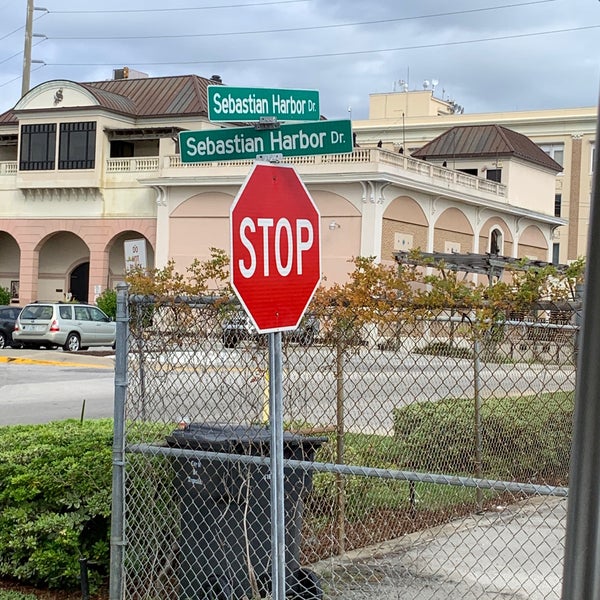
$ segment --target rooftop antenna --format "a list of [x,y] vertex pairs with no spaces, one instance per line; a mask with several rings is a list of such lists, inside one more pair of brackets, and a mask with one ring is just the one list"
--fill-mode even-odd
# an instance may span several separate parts
[[432,91],[435,91],[436,86],[440,83],[439,82],[437,79],[432,79],[431,82],[431,87]]

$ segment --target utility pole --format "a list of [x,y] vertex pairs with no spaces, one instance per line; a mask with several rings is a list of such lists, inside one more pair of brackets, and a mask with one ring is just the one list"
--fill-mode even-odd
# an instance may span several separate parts
[[27,10],[25,30],[24,52],[23,65],[22,85],[21,96],[24,96],[29,90],[30,85],[31,63],[32,41],[33,16],[34,10],[34,0],[27,0]]

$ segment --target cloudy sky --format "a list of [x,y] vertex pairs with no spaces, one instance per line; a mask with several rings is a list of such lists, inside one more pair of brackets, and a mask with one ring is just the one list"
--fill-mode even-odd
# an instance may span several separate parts
[[[317,89],[320,93],[321,111],[327,118],[368,118],[369,93],[398,91],[405,82],[411,90],[435,83],[435,96],[456,101],[469,113],[597,106],[600,83],[600,0],[453,0],[367,0],[126,0],[37,0],[34,15],[31,87],[52,79],[91,81],[111,79],[113,70],[124,66],[156,76],[181,74],[220,75],[225,83],[233,86]],[[20,99],[27,0],[0,0],[0,112],[12,107]]]

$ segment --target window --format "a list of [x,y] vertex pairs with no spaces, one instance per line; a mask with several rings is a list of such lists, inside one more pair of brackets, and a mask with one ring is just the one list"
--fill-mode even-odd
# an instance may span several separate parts
[[21,145],[20,152],[20,160],[19,169],[27,171],[30,170],[53,170],[55,166],[56,140],[56,124],[39,124],[35,125],[21,125],[20,141]]
[[71,320],[72,318],[72,307],[70,306],[60,306],[59,308],[59,312],[60,316],[62,319]]
[[554,144],[544,144],[540,145],[540,148],[560,165],[563,166],[564,158],[564,144],[560,143]]
[[498,255],[503,253],[503,235],[501,230],[497,228],[493,228],[490,233],[490,246],[489,250],[490,254]]
[[501,174],[502,170],[500,169],[487,169],[486,174],[486,179],[489,180],[500,183],[501,181]]
[[561,214],[562,194],[555,194],[554,211],[554,216],[559,217],[561,216]]
[[594,173],[595,161],[595,153],[596,149],[595,147],[595,143],[592,143],[591,146],[591,164],[590,173]]
[[78,123],[60,123],[59,159],[58,169],[93,169],[95,165],[96,122],[80,122]]
[[477,176],[478,175],[478,171],[475,167],[475,169],[456,169],[459,171],[469,175]]
[[75,308],[75,319],[78,320],[83,320],[87,321],[91,320],[89,312],[87,307],[77,306]]
[[90,307],[89,309],[91,318],[92,321],[103,322],[108,322],[108,319],[104,313],[99,309],[94,307]]
[[559,254],[560,244],[558,243],[553,243],[552,252],[552,264],[554,265],[558,265],[559,263]]

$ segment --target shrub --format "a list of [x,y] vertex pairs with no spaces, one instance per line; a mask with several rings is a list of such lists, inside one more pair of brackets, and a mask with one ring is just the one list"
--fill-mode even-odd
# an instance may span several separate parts
[[0,305],[6,305],[10,303],[11,298],[10,293],[8,289],[0,286]]
[[116,290],[107,288],[99,295],[96,301],[97,306],[110,317],[114,320],[116,318],[117,300],[117,294]]
[[90,576],[90,584],[97,584],[106,575],[109,561],[109,530],[111,495],[111,464],[112,420],[82,422],[66,421],[44,425],[10,426],[0,428],[0,557],[0,576],[7,576],[28,584],[48,586],[52,588],[76,586],[78,582],[80,556],[85,556],[98,567]]
[[[482,464],[484,476],[497,479],[567,484],[572,431],[573,393],[557,392],[525,397],[513,397],[489,398],[482,401],[481,412],[481,430]],[[472,475],[475,471],[475,413],[474,400],[469,397],[412,404],[394,411],[394,430],[397,441],[400,467],[429,472]]]

